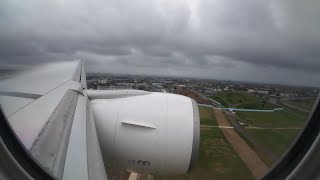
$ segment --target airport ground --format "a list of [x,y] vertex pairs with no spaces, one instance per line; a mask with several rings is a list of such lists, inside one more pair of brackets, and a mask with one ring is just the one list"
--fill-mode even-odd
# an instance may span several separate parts
[[[214,98],[219,97],[225,100],[229,107],[263,109],[284,108],[284,110],[272,112],[238,112],[234,113],[226,112],[226,116],[230,122],[243,139],[255,150],[268,167],[271,167],[280,158],[282,154],[286,152],[301,130],[305,125],[309,113],[291,108],[282,104],[280,99],[273,103],[271,103],[267,98],[263,97],[255,96],[246,92],[229,91],[225,92],[222,92],[218,94]],[[287,103],[295,102],[297,107],[307,107],[311,109],[314,99],[308,99],[296,101],[292,99]],[[240,122],[245,125],[240,125]]]
[[[286,152],[305,124],[308,116],[308,113],[294,109],[284,105],[280,102],[274,104],[270,103],[268,99],[250,94],[242,91],[223,91],[210,98],[212,98],[219,102],[225,107],[256,109],[264,109],[285,108],[281,111],[271,112],[238,112],[234,113],[228,112],[224,112],[224,116],[227,118],[230,128],[226,127],[226,124],[219,124],[216,117],[217,113],[213,111],[211,107],[199,107],[201,119],[201,140],[199,160],[197,168],[188,175],[173,177],[155,177],[155,179],[254,179],[263,172],[266,171],[265,167],[270,168]],[[245,153],[248,150],[243,150],[244,147],[248,149],[248,145],[254,151],[262,162],[257,163],[258,174],[248,163],[254,164],[258,161],[249,158],[245,159],[240,149]],[[292,100],[286,102],[291,103],[295,106],[310,110],[314,100],[310,100],[304,101],[300,100],[298,101]],[[235,133],[244,141],[246,145],[235,145],[227,137],[230,132]],[[240,126],[240,122],[245,124]],[[210,155],[211,150],[214,155]]]

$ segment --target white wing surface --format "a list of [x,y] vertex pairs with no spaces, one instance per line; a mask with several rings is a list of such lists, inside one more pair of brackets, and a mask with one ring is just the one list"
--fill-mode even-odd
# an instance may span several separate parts
[[71,61],[48,64],[38,67],[26,72],[21,73],[12,78],[0,81],[0,104],[7,118],[16,134],[24,145],[26,149],[30,151],[37,161],[49,171],[59,178],[66,179],[106,179],[106,175],[98,142],[91,110],[87,96],[82,93],[86,86],[86,78],[84,69],[81,61]]

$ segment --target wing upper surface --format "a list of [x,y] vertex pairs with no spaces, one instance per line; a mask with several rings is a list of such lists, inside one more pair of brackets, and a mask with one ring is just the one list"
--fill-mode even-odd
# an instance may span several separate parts
[[[45,65],[40,66],[26,72],[21,73],[12,78],[0,81],[0,103],[3,108],[6,115],[8,117],[19,111],[38,99],[45,95],[50,94],[50,92],[55,90],[71,81],[79,82],[81,77],[81,73],[82,63],[79,61],[71,61],[69,62],[65,62],[53,63]],[[61,98],[60,96],[56,98]]]
[[12,78],[4,80],[0,82],[0,92],[16,92],[28,94],[34,94],[43,95],[47,93],[57,87],[70,80],[80,81],[81,66],[82,66],[80,61],[71,61],[69,62],[65,62],[53,63],[44,65],[34,68],[29,71],[21,73]]

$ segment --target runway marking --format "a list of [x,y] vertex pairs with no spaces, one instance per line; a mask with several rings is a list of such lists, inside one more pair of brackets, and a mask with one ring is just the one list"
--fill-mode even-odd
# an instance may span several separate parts
[[232,129],[235,127],[229,126],[213,126],[201,125],[200,128],[215,128],[228,129]]
[[128,180],[138,180],[139,178],[139,174],[134,172],[131,172],[129,177]]
[[278,127],[280,128],[274,127],[276,128],[268,127],[261,127],[249,126],[247,127],[243,127],[246,129],[263,129],[278,130],[289,130],[293,129],[294,130],[299,130],[303,128],[299,127]]

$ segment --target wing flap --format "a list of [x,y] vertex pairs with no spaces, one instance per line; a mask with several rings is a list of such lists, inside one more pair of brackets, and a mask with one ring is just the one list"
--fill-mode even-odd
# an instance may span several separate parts
[[74,89],[79,90],[81,87],[81,83],[71,81],[56,89],[36,100],[30,103],[18,111],[14,113],[8,117],[10,123],[13,128],[18,136],[26,147],[29,150],[40,132],[45,125],[63,97],[69,89]]

